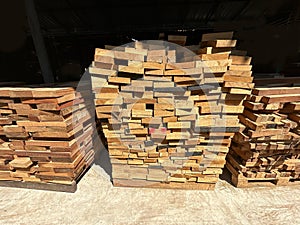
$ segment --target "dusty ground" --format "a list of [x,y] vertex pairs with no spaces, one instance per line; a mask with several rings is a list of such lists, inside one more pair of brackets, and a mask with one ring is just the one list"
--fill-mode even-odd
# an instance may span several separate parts
[[9,188],[0,188],[0,224],[100,224],[205,224],[300,224],[300,186],[265,188],[236,189],[226,182],[220,180],[215,191],[193,191],[123,188],[114,188],[98,166],[93,166],[80,182],[76,194]]

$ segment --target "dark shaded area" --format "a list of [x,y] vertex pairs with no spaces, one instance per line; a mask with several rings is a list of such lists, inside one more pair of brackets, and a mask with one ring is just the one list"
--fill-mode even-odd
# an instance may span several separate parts
[[[108,151],[107,150],[106,141],[102,132],[100,124],[98,124],[100,121],[96,119],[95,111],[95,107],[93,102],[94,98],[93,94],[91,90],[92,90],[90,79],[91,75],[87,70],[83,75],[81,80],[76,85],[76,90],[84,99],[85,106],[91,118],[90,124],[91,123],[92,124],[93,132],[92,137],[93,145],[93,149],[95,153],[95,161],[94,159],[95,164],[100,166],[110,177],[111,181],[112,179],[112,167],[111,162]],[[76,135],[75,136],[77,139]]]
[[223,180],[232,185],[233,185],[231,177],[232,175],[228,169],[226,168],[228,167],[224,167],[223,170],[222,175],[221,173],[219,177],[222,181]]
[[[300,1],[296,0],[194,0],[150,0],[146,1],[130,0],[126,1],[116,0],[107,1],[87,0],[83,1],[77,0],[36,0],[35,3],[53,72],[57,81],[79,80],[80,76],[92,61],[95,47],[102,47],[106,44],[111,45],[120,45],[134,40],[152,39],[156,40],[162,32],[166,35],[170,34],[187,35],[187,45],[198,44],[203,33],[222,31],[235,31],[235,36],[238,40],[238,49],[247,50],[249,55],[253,57],[254,73],[282,73],[299,76],[300,72],[300,42]],[[1,81],[25,81],[29,83],[42,83],[42,77],[26,16],[24,2],[20,0],[1,1],[0,13],[1,17],[0,55]]]

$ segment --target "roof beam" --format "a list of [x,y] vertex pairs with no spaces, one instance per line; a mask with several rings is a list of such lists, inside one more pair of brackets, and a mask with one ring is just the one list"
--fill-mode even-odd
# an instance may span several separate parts
[[31,32],[35,47],[39,62],[41,69],[44,82],[45,83],[53,83],[54,79],[49,60],[44,41],[41,31],[39,21],[36,12],[33,0],[26,0],[25,3],[27,16]]

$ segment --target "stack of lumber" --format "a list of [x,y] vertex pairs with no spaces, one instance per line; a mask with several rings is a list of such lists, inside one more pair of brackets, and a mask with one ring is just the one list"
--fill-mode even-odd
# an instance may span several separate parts
[[[215,113],[222,113],[224,118],[226,118],[226,127],[234,126],[238,126],[238,124],[230,123],[231,118],[235,118],[238,114],[242,113],[244,108],[243,103],[247,95],[251,93],[251,90],[254,86],[252,75],[251,57],[246,56],[246,52],[234,50],[236,44],[236,40],[232,40],[233,32],[225,32],[221,33],[216,33],[204,34],[202,38],[202,42],[200,43],[201,49],[198,50],[199,56],[202,61],[200,62],[204,68],[204,83],[216,86],[220,89],[221,97],[218,99],[213,99],[209,101],[210,105],[214,104],[219,106],[219,108],[209,109]],[[221,111],[219,110],[220,106],[223,107]]]
[[225,163],[225,159],[234,133],[240,130],[237,114],[242,112],[244,108],[242,102],[252,85],[250,59],[245,56],[231,57],[230,52],[235,46],[236,41],[232,39],[232,32],[203,35],[199,56],[182,47],[167,46],[151,42],[137,42],[111,50],[103,49],[96,49],[94,61],[89,69],[95,99],[96,111],[106,142],[112,165],[114,185],[121,186],[161,187],[210,189],[214,187]]
[[300,169],[300,148],[299,144],[300,138],[300,87],[283,87],[281,88],[255,88],[244,103],[245,109],[242,115],[239,116],[240,121],[245,127],[244,131],[237,133],[234,137],[233,142],[229,153],[227,157],[227,162],[226,166],[232,174],[232,183],[238,187],[248,187],[252,185],[273,184],[285,185],[293,182],[290,182],[299,179]]
[[0,152],[0,181],[22,181],[29,182],[59,184],[73,186],[75,181],[92,162],[94,157],[94,153],[92,143],[92,135],[91,118],[87,110],[87,106],[82,96],[71,87],[43,88],[12,88],[0,88],[0,133],[1,137]]

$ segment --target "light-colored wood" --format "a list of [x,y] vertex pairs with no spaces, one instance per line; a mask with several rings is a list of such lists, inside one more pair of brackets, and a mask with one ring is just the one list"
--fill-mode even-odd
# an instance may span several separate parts
[[251,71],[252,67],[252,65],[231,65],[229,68],[229,70],[236,71]]
[[209,47],[220,48],[235,47],[236,43],[236,40],[225,40],[227,39],[222,40],[218,39],[219,40],[207,41],[203,41],[201,44],[202,47]]
[[248,56],[241,56],[231,55],[230,58],[232,60],[232,64],[235,65],[250,65],[252,58]]
[[[236,40],[232,40],[232,32],[219,34],[203,35],[204,41],[198,46],[194,46],[190,48],[196,55],[179,47],[171,50],[161,45],[139,42],[135,42],[135,48],[120,48],[119,52],[114,51],[110,53],[106,51],[95,52],[97,57],[102,56],[98,60],[106,61],[95,65],[118,70],[116,75],[108,76],[98,76],[94,81],[93,89],[97,116],[107,144],[113,170],[113,180],[127,186],[149,184],[153,182],[170,188],[175,184],[183,187],[187,184],[215,185],[225,163],[225,158],[235,132],[246,130],[244,125],[238,125],[238,114],[242,113],[245,107],[243,103],[247,94],[250,94],[253,86],[251,72],[240,66],[250,66],[249,57],[231,57],[233,48],[236,44]],[[237,65],[240,70],[230,70],[231,65]],[[234,59],[235,64],[231,64]]]
[[169,122],[167,125],[169,129],[186,129],[191,128],[191,123],[189,122]]
[[226,75],[223,77],[224,81],[235,82],[244,82],[251,83],[253,80],[253,78],[251,77],[235,76],[233,75]]
[[23,157],[20,157],[16,158],[8,163],[10,164],[9,165],[13,167],[14,168],[23,168],[25,169],[31,166],[32,164],[32,162],[30,158],[26,157],[27,158]]
[[213,60],[228,60],[229,58],[230,52],[224,52],[226,53],[221,52],[223,53],[207,54],[200,54],[200,59],[204,61]]
[[109,77],[108,81],[112,83],[126,84],[130,84],[131,80],[130,78],[124,77]]
[[112,70],[103,69],[94,67],[89,67],[89,73],[94,74],[96,74],[102,76],[114,76],[118,73],[116,72],[118,71]]

